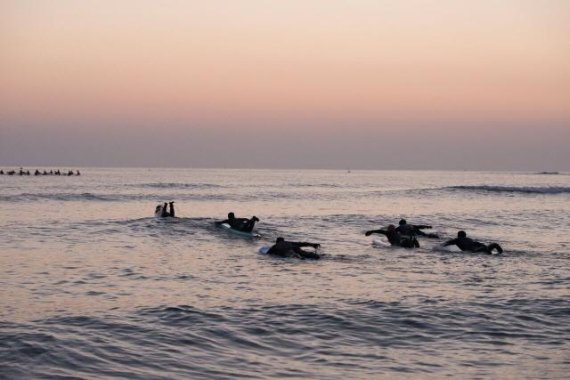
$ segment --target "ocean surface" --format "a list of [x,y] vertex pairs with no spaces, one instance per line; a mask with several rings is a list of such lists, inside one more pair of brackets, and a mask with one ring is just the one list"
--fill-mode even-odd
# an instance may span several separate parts
[[[82,176],[0,176],[0,379],[338,379],[459,378],[568,379],[570,370],[570,175],[525,172],[305,171],[173,169],[81,169]],[[411,250],[373,245],[363,232],[397,222],[401,217],[413,224],[430,224],[441,239],[420,239],[421,249]],[[279,235],[291,240],[321,243],[321,261],[275,258],[258,254],[259,247],[271,244]],[[462,229],[480,242],[498,242],[505,250],[503,255],[470,254],[438,246]],[[240,217],[260,217],[256,230],[263,238],[250,240],[214,226],[214,221],[224,219],[230,210]],[[174,200],[178,217],[169,221],[152,218],[157,202]]]

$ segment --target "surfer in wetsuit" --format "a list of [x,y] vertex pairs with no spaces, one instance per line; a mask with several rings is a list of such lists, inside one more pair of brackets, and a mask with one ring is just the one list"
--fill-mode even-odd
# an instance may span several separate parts
[[455,245],[461,249],[461,251],[466,251],[476,253],[482,252],[492,254],[495,249],[497,250],[498,254],[501,254],[503,251],[502,247],[497,243],[493,243],[486,245],[480,242],[474,240],[470,238],[468,238],[465,231],[459,231],[456,239],[449,240],[442,245],[445,246]]
[[371,230],[366,232],[365,235],[368,236],[375,233],[385,235],[392,246],[398,246],[406,248],[419,248],[420,246],[418,240],[413,236],[403,236],[397,229],[394,225],[389,225],[387,229]]
[[243,218],[236,218],[233,212],[229,212],[228,215],[228,219],[221,221],[214,222],[216,225],[229,224],[232,229],[237,230],[243,232],[251,232],[256,224],[259,220],[255,215],[251,219]]
[[304,247],[312,247],[316,249],[320,247],[320,244],[315,243],[301,242],[293,242],[285,241],[283,237],[278,237],[275,244],[270,248],[267,254],[282,257],[294,257],[302,259],[320,259],[320,255],[315,252],[308,252],[300,248]]
[[423,232],[422,229],[430,229],[433,227],[429,225],[417,225],[407,224],[407,221],[404,219],[400,219],[398,228],[397,226],[395,230],[402,235],[411,236],[409,237],[418,236],[422,236],[430,238],[440,238],[437,234]]
[[[162,205],[157,205],[155,209],[155,216],[162,217],[175,217],[175,213],[173,203],[174,205],[174,201],[166,203],[166,202]],[[167,208],[167,204],[168,204],[170,209],[168,212]]]

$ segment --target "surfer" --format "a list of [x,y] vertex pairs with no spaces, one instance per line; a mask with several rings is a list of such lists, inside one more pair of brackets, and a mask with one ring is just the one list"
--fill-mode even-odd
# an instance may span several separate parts
[[375,233],[385,235],[392,246],[398,246],[406,248],[419,248],[420,246],[418,240],[413,236],[403,236],[397,229],[394,225],[389,225],[387,229],[372,230],[365,232],[365,235],[368,236]]
[[233,229],[238,231],[245,232],[252,232],[256,222],[260,221],[255,215],[251,219],[243,218],[236,218],[233,212],[229,212],[228,215],[228,219],[221,221],[216,221],[215,223],[216,225],[227,224]]
[[459,231],[456,239],[452,239],[445,242],[443,246],[455,245],[461,249],[461,251],[466,251],[475,253],[482,252],[492,254],[495,249],[497,250],[498,254],[501,254],[503,251],[502,247],[497,243],[493,243],[486,245],[480,242],[474,240],[470,238],[468,238],[465,231]]
[[426,233],[421,230],[426,229],[430,229],[433,227],[429,225],[417,225],[407,224],[407,221],[404,219],[400,219],[398,228],[396,226],[396,231],[403,235],[410,236],[422,236],[430,238],[439,238],[438,234],[430,233]]
[[[174,201],[166,203],[166,202],[162,205],[157,205],[155,209],[155,216],[158,217],[175,217],[174,205]],[[168,204],[170,209],[168,212],[167,207],[167,203]]]
[[305,247],[312,247],[316,249],[320,247],[320,244],[315,243],[301,242],[291,242],[287,241],[282,237],[278,237],[274,245],[268,250],[267,254],[282,257],[294,257],[302,259],[313,259],[317,260],[320,259],[320,255],[315,252],[309,252],[300,248]]

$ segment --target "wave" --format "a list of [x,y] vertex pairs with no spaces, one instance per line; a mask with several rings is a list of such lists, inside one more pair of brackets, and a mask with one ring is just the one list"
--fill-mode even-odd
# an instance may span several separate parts
[[114,197],[110,195],[98,195],[88,192],[83,193],[26,193],[2,196],[0,196],[0,201],[8,202],[29,201],[47,200],[64,201],[117,201],[122,200],[117,197]]
[[203,200],[216,201],[222,201],[232,198],[232,195],[209,194],[169,194],[165,195],[149,194],[96,194],[88,192],[80,193],[61,193],[24,193],[8,195],[0,195],[0,202],[19,202],[42,201],[46,200],[51,201],[59,201],[63,202],[72,201],[86,201],[109,202],[123,202],[136,201],[163,202],[172,199],[180,201],[199,201]]
[[480,192],[505,193],[537,194],[565,194],[570,193],[570,187],[559,186],[535,187],[526,187],[504,186],[482,185],[477,186],[453,186],[444,188],[444,189],[469,191]]
[[162,183],[155,183],[133,184],[128,186],[140,188],[148,188],[171,189],[180,188],[187,189],[207,189],[220,188],[224,188],[224,186],[215,184],[203,183]]
[[[530,353],[563,347],[568,342],[565,322],[570,312],[567,301],[559,298],[499,300],[495,302],[471,301],[456,304],[437,297],[425,297],[416,303],[362,299],[349,300],[345,303],[318,305],[312,304],[252,305],[203,308],[187,305],[165,305],[139,308],[133,312],[95,315],[63,315],[26,323],[0,322],[0,365],[9,378],[123,378],[126,373],[132,378],[243,378],[258,379],[291,377],[298,378],[323,378],[323,373],[335,374],[332,378],[368,378],[377,373],[440,377],[465,371],[486,370],[487,361],[475,361],[466,368],[462,362],[466,356],[477,359],[491,351],[497,361],[513,360],[520,355],[514,348],[522,344]],[[548,363],[553,378],[563,373],[564,357],[554,357]],[[434,352],[449,360],[425,365],[434,357]],[[496,351],[498,347],[510,346],[512,350]],[[455,359],[457,351],[462,352],[462,358]]]

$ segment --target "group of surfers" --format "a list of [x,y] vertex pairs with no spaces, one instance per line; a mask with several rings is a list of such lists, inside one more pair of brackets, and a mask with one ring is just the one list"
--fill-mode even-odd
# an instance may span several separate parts
[[[35,176],[45,175],[70,176],[80,176],[81,174],[78,169],[74,174],[73,170],[69,170],[66,174],[64,170],[62,173],[59,169],[55,170],[49,170],[51,171],[44,170],[41,172],[37,168],[33,174]],[[30,176],[31,174],[30,170],[25,170],[22,168],[20,168],[19,171],[11,170],[7,170],[5,173],[3,169],[0,169],[0,176],[5,174],[11,176],[15,175],[26,176]]]
[[[433,228],[428,225],[416,225],[408,224],[405,219],[400,219],[398,228],[391,224],[386,228],[366,231],[364,235],[379,234],[386,236],[389,242],[393,246],[408,248],[419,248],[420,246],[417,237],[421,236],[428,238],[439,239],[438,235],[434,233],[427,233],[421,230]],[[316,252],[306,251],[301,248],[306,247],[311,247],[315,249],[319,248],[320,244],[316,243],[287,241],[282,237],[278,237],[274,245],[268,249],[267,255],[283,257],[294,257],[302,259],[319,259],[320,255]],[[465,231],[459,231],[456,238],[444,242],[441,246],[447,246],[456,245],[460,250],[465,252],[493,254],[495,249],[499,255],[504,251],[498,243],[485,244],[474,240],[468,237]],[[234,213],[230,212],[227,219],[214,222],[218,226],[224,224],[229,225],[231,229],[241,232],[251,233],[255,225],[259,220],[256,216],[249,218],[236,218]],[[155,212],[155,216],[160,217],[175,217],[174,202],[166,202],[156,206]]]

